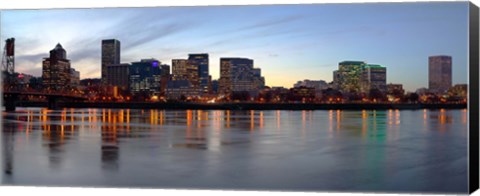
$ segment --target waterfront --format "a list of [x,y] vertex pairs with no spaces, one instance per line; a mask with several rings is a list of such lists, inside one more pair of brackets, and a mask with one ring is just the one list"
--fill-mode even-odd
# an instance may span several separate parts
[[263,111],[195,110],[74,109],[50,110],[34,108],[18,108],[16,113],[3,113],[2,148],[3,184],[22,185],[120,187],[143,187],[176,188],[300,190],[314,191],[331,190],[335,191],[454,192],[465,192],[467,188],[467,110],[378,110],[348,111],[336,110],[314,111],[295,111],[275,110]]

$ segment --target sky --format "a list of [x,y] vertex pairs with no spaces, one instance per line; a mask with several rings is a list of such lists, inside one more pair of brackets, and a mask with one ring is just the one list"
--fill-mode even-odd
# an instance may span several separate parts
[[292,87],[295,82],[303,79],[332,81],[333,71],[337,69],[339,62],[347,60],[358,60],[387,67],[387,83],[401,83],[409,91],[428,86],[428,56],[439,55],[451,55],[453,60],[453,84],[467,83],[468,51],[468,2],[431,2],[429,3],[387,3],[288,5],[175,7],[135,8],[50,9],[40,10],[2,10],[0,21],[0,34],[2,51],[6,39],[12,37],[16,40],[15,63],[17,72],[40,76],[42,59],[48,57],[48,53],[59,42],[67,52],[67,58],[71,60],[71,66],[80,72],[81,78],[99,78],[101,67],[101,39],[118,39],[121,43],[121,63],[128,63],[147,58],[155,58],[166,64],[171,65],[171,59],[188,58],[188,53],[208,53],[210,58],[210,73],[213,79],[219,79],[219,58],[224,57],[242,57],[254,59],[254,66],[260,68],[268,86]]

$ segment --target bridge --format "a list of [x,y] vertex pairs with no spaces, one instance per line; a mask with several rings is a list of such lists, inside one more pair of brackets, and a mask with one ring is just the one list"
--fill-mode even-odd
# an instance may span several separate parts
[[83,101],[88,99],[82,96],[66,93],[43,92],[39,92],[33,91],[32,92],[26,91],[17,91],[19,90],[13,91],[8,90],[1,93],[3,93],[3,99],[6,111],[8,112],[13,111],[15,111],[17,103],[20,99],[22,96],[26,96],[45,97],[48,101],[48,109],[58,109],[59,107],[58,103],[63,100],[78,101]]
[[2,89],[3,99],[3,103],[7,112],[15,111],[17,102],[24,96],[32,97],[42,97],[48,99],[48,109],[58,109],[58,105],[59,101],[63,100],[78,101],[83,101],[88,99],[84,97],[70,92],[54,91],[32,91],[22,87],[18,84],[16,76],[14,78],[15,70],[14,45],[15,39],[10,37],[6,42],[3,53],[2,60],[2,74],[3,84]]

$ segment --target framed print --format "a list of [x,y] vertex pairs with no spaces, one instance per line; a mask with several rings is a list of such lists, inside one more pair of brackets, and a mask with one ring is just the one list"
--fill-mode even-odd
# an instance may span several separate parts
[[2,64],[1,184],[11,186],[32,186],[236,190],[315,192],[417,193],[426,194],[469,194],[479,188],[478,149],[479,20],[478,7],[470,2],[448,2],[356,3],[182,6],[97,8],[5,9],[0,11],[0,33]]

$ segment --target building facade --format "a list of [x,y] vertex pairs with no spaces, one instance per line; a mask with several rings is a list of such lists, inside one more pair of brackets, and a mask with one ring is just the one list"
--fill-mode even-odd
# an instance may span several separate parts
[[264,80],[261,76],[261,72],[260,69],[253,69],[253,63],[254,63],[252,59],[242,58],[220,58],[220,74],[219,85],[218,89],[220,94],[227,95],[231,94],[233,92],[238,92],[245,91],[250,92],[250,95],[258,93],[259,90],[263,88],[264,84]]
[[439,56],[430,56],[429,59],[429,85],[428,87],[430,91],[438,93],[445,93],[452,85],[452,57],[450,56],[441,55]]
[[344,61],[339,63],[338,70],[334,71],[334,86],[336,86],[338,90],[342,91],[343,92],[360,92],[361,88],[360,84],[362,69],[363,67],[366,63],[362,61]]
[[44,89],[49,90],[57,91],[66,90],[71,87],[71,69],[70,60],[67,59],[66,51],[63,48],[59,42],[55,48],[50,51],[50,56],[44,59],[42,63],[42,80],[44,87]]
[[188,74],[187,70],[188,60],[186,59],[172,59],[172,80],[188,80]]
[[170,80],[172,81],[168,81],[166,88],[165,95],[167,99],[171,99],[178,100],[185,98],[185,99],[195,97],[199,95],[199,93],[198,89],[191,84],[190,81],[186,80]]
[[209,66],[209,58],[208,54],[205,53],[201,54],[189,54],[188,63],[189,65],[197,67],[198,74],[199,80],[199,89],[202,94],[206,94],[210,93],[211,89],[210,88],[211,84],[210,86]]
[[102,40],[101,48],[101,74],[102,84],[106,85],[108,82],[108,65],[116,64],[120,64],[120,41],[119,41],[115,39],[109,39],[107,40]]
[[132,62],[129,68],[129,76],[130,80],[129,87],[131,93],[135,95],[136,94],[141,94],[150,96],[155,95],[159,95],[160,93],[161,69],[160,65],[160,61],[153,59],[143,59],[138,62]]
[[107,84],[111,86],[116,86],[124,90],[128,89],[129,87],[129,70],[130,64],[126,63],[122,64],[113,64],[107,65]]
[[70,83],[71,87],[78,88],[80,84],[80,72],[75,70],[74,68],[70,68]]
[[449,97],[450,96],[455,97],[468,98],[468,85],[466,84],[456,84],[448,90]]
[[381,92],[387,93],[386,74],[387,74],[386,67],[384,67],[380,65],[367,64],[363,66],[362,65],[362,70],[361,74],[360,81],[361,92],[367,93],[371,92],[369,91],[375,89],[382,91]]
[[310,80],[306,79],[302,81],[299,81],[293,85],[295,87],[293,88],[303,87],[314,88],[315,90],[315,95],[316,97],[320,97],[322,94],[322,90],[326,89],[330,86],[323,80]]
[[254,84],[258,89],[263,89],[265,86],[265,79],[266,78],[262,77],[261,73],[261,69],[259,68],[253,68]]
[[188,62],[190,61],[186,59],[173,59],[172,62],[172,80],[184,80],[189,81],[189,83],[194,87],[191,87],[195,89],[200,92],[200,83],[199,68],[196,64],[192,64]]
[[387,94],[393,95],[396,94],[404,95],[405,91],[402,84],[395,84],[389,83],[391,84],[387,84]]

